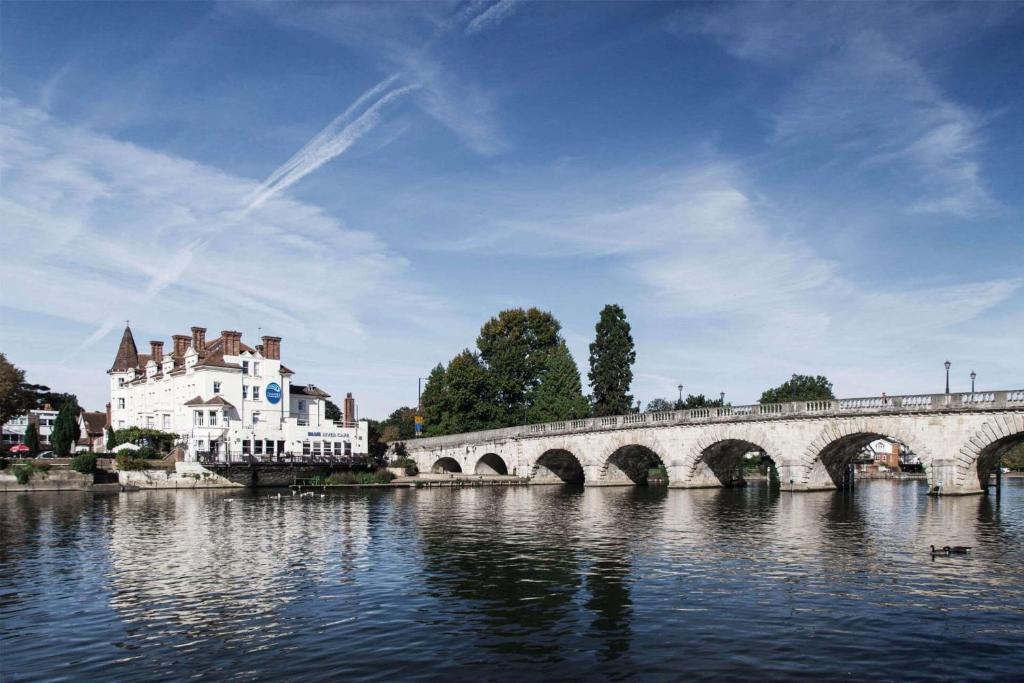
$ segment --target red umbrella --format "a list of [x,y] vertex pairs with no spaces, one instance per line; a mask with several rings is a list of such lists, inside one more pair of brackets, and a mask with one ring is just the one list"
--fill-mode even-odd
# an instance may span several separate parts
[[22,453],[29,452],[30,448],[24,444],[16,444],[9,449],[10,452],[15,453]]

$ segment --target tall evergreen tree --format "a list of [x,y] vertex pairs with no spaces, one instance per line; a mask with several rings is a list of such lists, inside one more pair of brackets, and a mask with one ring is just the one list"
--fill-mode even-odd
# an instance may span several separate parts
[[31,421],[26,428],[24,439],[25,445],[29,448],[30,455],[34,456],[39,453],[39,434],[37,424]]
[[629,324],[622,308],[616,304],[609,304],[602,309],[599,320],[595,327],[595,340],[590,346],[590,368],[589,377],[592,390],[594,416],[626,414],[632,410],[633,398],[628,392],[633,378],[632,366],[635,361],[635,352]]
[[420,398],[422,415],[424,419],[424,434],[428,436],[436,436],[450,433],[450,426],[447,421],[448,412],[447,401],[446,374],[445,367],[440,363],[430,372]]
[[117,445],[115,440],[114,433],[112,427],[108,425],[105,429],[105,447],[107,451],[112,451],[115,446]]
[[54,422],[51,433],[51,443],[57,457],[69,457],[74,445],[74,426],[73,407],[69,404],[65,404],[59,412],[57,417]]
[[579,371],[566,344],[561,342],[547,354],[539,384],[531,397],[529,419],[530,423],[540,423],[583,418],[589,415],[590,405],[583,394]]
[[550,313],[534,308],[526,310],[520,308],[503,311],[483,325],[477,341],[480,357],[488,371],[495,396],[496,420],[499,425],[506,426],[521,424],[528,405],[528,399],[539,383],[547,353],[560,343],[560,324]]

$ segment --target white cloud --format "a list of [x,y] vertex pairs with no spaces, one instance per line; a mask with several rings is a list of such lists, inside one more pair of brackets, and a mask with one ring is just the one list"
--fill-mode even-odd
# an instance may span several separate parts
[[[286,356],[311,359],[311,366],[295,367],[303,380],[326,383],[329,389],[362,390],[363,398],[379,387],[367,377],[354,387],[348,375],[353,363],[377,370],[386,386],[393,371],[383,359],[389,349],[410,362],[422,350],[422,366],[428,368],[434,357],[431,345],[459,323],[410,276],[408,264],[372,234],[350,229],[316,207],[278,195],[269,196],[239,221],[238,208],[257,186],[256,182],[63,124],[9,99],[3,101],[0,135],[0,157],[5,165],[0,201],[6,243],[17,246],[17,258],[8,258],[2,275],[3,307],[16,312],[4,326],[34,325],[37,318],[60,319],[65,331],[58,357],[68,358],[66,375],[37,378],[55,386],[77,381],[82,365],[92,368],[95,384],[65,388],[80,392],[87,406],[102,406],[104,377],[120,322],[130,318],[138,340],[167,337],[196,324],[244,329],[251,340],[257,326],[285,337]],[[6,350],[17,363],[52,371],[54,357],[39,358],[36,347],[17,344]],[[417,350],[399,352],[393,329],[421,330],[429,340]],[[94,332],[78,352],[66,329]],[[394,398],[385,388],[366,409],[384,410]]]
[[465,33],[468,35],[473,35],[494,27],[499,24],[507,18],[515,11],[518,0],[499,0],[482,12],[474,17],[466,24]]

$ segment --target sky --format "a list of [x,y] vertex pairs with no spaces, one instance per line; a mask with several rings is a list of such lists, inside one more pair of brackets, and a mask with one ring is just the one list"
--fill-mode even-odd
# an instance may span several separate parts
[[794,373],[826,375],[843,397],[942,392],[947,358],[953,391],[967,390],[974,369],[979,390],[1024,388],[1024,12],[1020,3],[585,3],[475,0],[443,3],[2,3],[0,11],[0,220],[5,256],[0,274],[0,349],[35,382],[75,393],[89,410],[109,401],[107,374],[127,319],[141,349],[200,324],[211,332],[236,328],[251,345],[260,333],[282,336],[282,356],[298,383],[316,383],[337,398],[353,391],[363,416],[379,418],[416,401],[417,379],[474,343],[481,324],[504,308],[535,306],[554,313],[585,380],[598,311],[609,302],[625,307],[636,345],[633,392],[643,402],[685,391],[747,404]]

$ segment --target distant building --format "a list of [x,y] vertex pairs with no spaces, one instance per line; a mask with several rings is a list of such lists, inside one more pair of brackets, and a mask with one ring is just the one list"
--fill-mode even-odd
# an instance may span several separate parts
[[79,416],[79,426],[81,435],[75,449],[79,451],[90,451],[96,453],[106,452],[105,428],[107,424],[107,413],[101,412],[82,411]]
[[289,456],[299,459],[326,456],[341,457],[368,453],[368,423],[354,421],[355,404],[344,403],[353,414],[338,423],[325,419],[327,393],[313,385],[292,384],[293,371],[281,362],[281,337],[263,336],[255,349],[242,342],[242,333],[225,329],[218,338],[207,341],[205,327],[191,327],[192,335],[173,335],[169,353],[164,354],[163,341],[150,341],[150,354],[139,354],[130,328],[126,326],[110,371],[110,423],[114,430],[129,427],[151,428],[178,434],[188,460],[224,459],[229,455],[270,459]]
[[47,409],[29,410],[28,413],[12,419],[3,425],[2,444],[7,447],[25,442],[25,433],[28,425],[32,423],[36,424],[39,435],[39,451],[51,450],[52,446],[50,439],[54,422],[59,412]]

